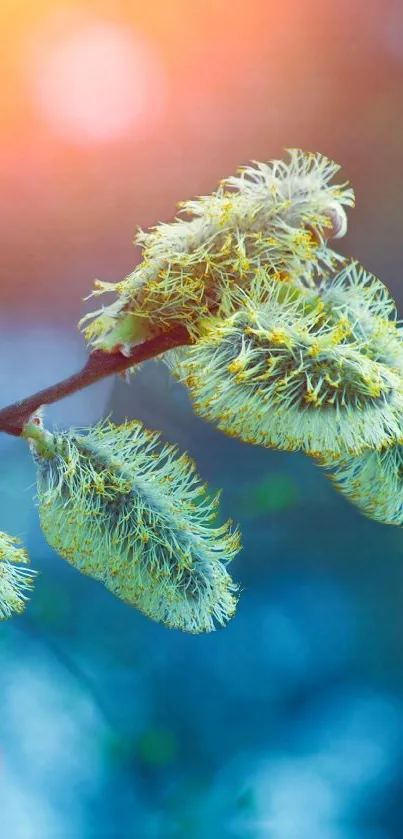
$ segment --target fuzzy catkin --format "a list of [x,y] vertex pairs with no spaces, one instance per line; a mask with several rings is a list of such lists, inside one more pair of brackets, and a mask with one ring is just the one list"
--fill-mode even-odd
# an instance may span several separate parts
[[350,342],[354,342],[365,356],[386,365],[396,372],[403,373],[403,343],[401,333],[398,327],[396,305],[387,287],[374,275],[355,260],[349,260],[338,274],[325,273],[319,283],[317,292],[324,306],[324,313],[330,324],[335,323],[345,317],[350,325],[349,335],[345,338]]
[[27,552],[21,545],[20,540],[0,531],[0,620],[8,619],[14,614],[21,614],[25,609],[28,599],[28,594],[32,589],[37,572],[27,567],[30,561]]
[[139,232],[136,242],[142,249],[142,261],[128,277],[116,284],[97,282],[93,295],[114,292],[117,296],[115,302],[85,316],[81,321],[87,341],[93,347],[109,351],[119,350],[129,354],[133,346],[153,334],[180,324],[185,326],[193,338],[199,338],[201,324],[213,314],[224,318],[236,309],[234,293],[238,287],[248,289],[255,272],[263,266],[279,281],[305,285],[313,285],[313,275],[318,264],[332,266],[341,257],[324,247],[326,238],[343,236],[347,228],[345,208],[354,205],[354,193],[346,184],[336,185],[329,184],[340,167],[322,155],[308,153],[290,149],[290,162],[274,161],[244,167],[237,176],[224,180],[213,194],[180,204],[181,209],[191,220],[177,218],[171,224],[160,224],[148,232]]
[[368,450],[356,457],[342,455],[319,459],[320,465],[325,468],[334,486],[363,512],[369,517],[385,524],[403,525],[403,441],[393,444],[379,451]]
[[[188,387],[196,412],[227,433],[251,443],[291,450],[300,449],[312,455],[339,453],[359,454],[365,447],[378,448],[397,439],[401,432],[401,419],[403,408],[402,345],[395,323],[373,313],[376,308],[376,291],[366,297],[359,285],[366,316],[366,324],[354,305],[357,281],[356,273],[345,272],[316,292],[278,284],[269,277],[261,277],[261,291],[245,299],[242,309],[224,321],[218,320],[194,346],[167,354],[166,360],[176,377]],[[380,308],[391,314],[392,305],[380,284],[377,288]]]
[[139,422],[131,422],[118,427],[108,422],[86,430],[85,435],[74,431],[51,435],[48,431],[39,451],[40,431],[35,442],[26,431],[37,466],[37,491],[41,527],[48,542],[59,554],[81,571],[100,581],[119,598],[136,607],[149,617],[168,626],[194,633],[212,631],[217,623],[223,625],[233,616],[236,605],[236,588],[225,567],[239,550],[239,538],[237,532],[231,532],[230,523],[213,527],[217,512],[217,498],[210,499],[197,475],[193,464],[186,455],[178,456],[174,447],[160,444],[159,435],[145,430]]

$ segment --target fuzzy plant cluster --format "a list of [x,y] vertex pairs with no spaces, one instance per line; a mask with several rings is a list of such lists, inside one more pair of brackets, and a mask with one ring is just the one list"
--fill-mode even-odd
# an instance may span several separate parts
[[302,285],[313,285],[317,264],[331,265],[339,258],[325,247],[326,236],[342,236],[347,230],[345,207],[354,204],[353,191],[345,184],[338,186],[328,184],[340,167],[323,156],[292,150],[289,163],[278,161],[246,167],[236,176],[224,180],[213,194],[180,204],[180,216],[171,224],[160,224],[148,232],[140,231],[135,242],[142,250],[142,260],[133,272],[117,284],[97,282],[92,295],[114,292],[117,296],[113,303],[85,316],[81,323],[88,342],[93,347],[111,351],[118,349],[129,353],[132,347],[162,328],[183,323],[196,341],[213,314],[223,320],[234,311],[236,289],[249,289],[257,271],[264,267],[269,275],[281,282],[295,281]]
[[[176,327],[185,328],[189,344],[165,352],[161,360],[188,390],[196,413],[226,433],[251,444],[307,453],[328,473],[336,487],[368,515],[384,523],[403,524],[403,340],[393,299],[382,282],[354,260],[345,259],[328,243],[343,236],[347,229],[346,209],[354,204],[354,193],[347,183],[333,183],[339,166],[321,155],[291,149],[288,160],[252,164],[221,183],[213,194],[180,204],[180,214],[174,221],[137,234],[143,257],[133,272],[118,284],[97,283],[92,295],[114,294],[114,299],[80,321],[91,352],[131,355],[135,347]],[[235,612],[238,594],[227,567],[239,551],[239,533],[232,523],[217,524],[218,499],[210,497],[191,460],[134,420],[119,427],[108,421],[87,430],[46,431],[40,410],[24,426],[22,435],[29,443],[37,470],[37,498],[43,534],[55,551],[82,572],[103,583],[110,592],[154,620],[188,632],[206,632],[226,623]],[[3,533],[0,542],[0,618],[22,610],[35,575],[18,565],[27,561],[26,553]]]
[[193,463],[187,455],[178,455],[173,446],[161,443],[159,436],[135,421],[118,427],[108,421],[81,433],[74,431],[53,434],[44,430],[41,418],[37,416],[35,425],[27,424],[25,431],[36,462],[39,511],[42,530],[49,544],[62,556],[79,570],[102,582],[116,596],[139,609],[149,617],[170,626],[193,632],[209,631],[214,628],[214,620],[223,625],[234,614],[236,602],[236,588],[226,568],[239,549],[239,534],[228,524],[214,526],[217,513],[218,497],[210,498],[198,477]]

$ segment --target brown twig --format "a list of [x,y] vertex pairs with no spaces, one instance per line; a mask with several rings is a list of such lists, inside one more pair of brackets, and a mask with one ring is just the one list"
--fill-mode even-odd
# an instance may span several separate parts
[[0,410],[0,431],[16,436],[20,436],[24,425],[39,406],[56,402],[106,377],[123,372],[124,370],[141,362],[159,355],[172,348],[190,344],[191,339],[186,329],[179,326],[144,342],[134,348],[130,356],[126,356],[120,353],[107,353],[101,350],[92,352],[82,370],[63,380],[26,398]]

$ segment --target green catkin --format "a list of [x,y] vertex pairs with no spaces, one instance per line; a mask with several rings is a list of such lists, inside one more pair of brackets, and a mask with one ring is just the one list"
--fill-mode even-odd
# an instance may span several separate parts
[[108,421],[84,432],[49,433],[28,424],[23,434],[29,441],[37,466],[37,493],[41,526],[46,539],[56,552],[81,571],[102,582],[116,596],[139,609],[147,616],[168,626],[195,633],[212,631],[216,623],[223,625],[233,616],[236,605],[236,587],[225,567],[239,550],[238,532],[231,532],[230,522],[215,527],[218,499],[208,497],[191,461],[186,455],[178,456],[175,447],[160,444],[159,436],[134,421],[118,427]]
[[[366,447],[379,448],[397,439],[401,432],[401,418],[403,406],[403,380],[396,369],[375,360],[374,337],[382,319],[373,315],[373,331],[371,337],[359,335],[357,324],[349,320],[346,312],[331,307],[331,296],[281,285],[267,277],[260,280],[261,290],[252,297],[245,297],[243,308],[225,321],[218,320],[196,345],[168,354],[166,360],[176,377],[187,385],[197,413],[227,433],[251,443],[291,450],[300,449],[312,455],[338,453],[358,454]],[[393,340],[401,353],[396,325],[390,322],[387,327],[394,331]]]
[[4,532],[0,532],[0,620],[8,619],[15,614],[21,614],[25,609],[28,599],[28,594],[32,589],[37,572],[26,567],[30,561],[27,553],[17,538],[11,537]]
[[326,274],[322,282],[319,278],[318,289],[322,300],[329,309],[329,314],[336,317],[347,316],[357,330],[362,330],[363,336],[371,327],[373,318],[378,318],[395,321],[397,316],[395,303],[387,287],[382,283],[380,279],[367,270],[356,260],[349,260],[347,264],[335,275]]
[[367,450],[361,455],[353,458],[343,455],[319,459],[320,464],[330,473],[330,477],[336,488],[369,517],[386,524],[403,525],[403,442],[398,442],[380,451]]
[[177,217],[173,223],[158,225],[149,232],[139,232],[136,243],[142,250],[142,261],[128,277],[116,284],[97,282],[93,295],[114,292],[117,296],[115,302],[85,316],[81,321],[87,341],[93,347],[109,351],[120,350],[128,354],[134,346],[153,334],[177,325],[184,325],[195,340],[199,337],[205,321],[213,315],[225,317],[234,312],[237,287],[248,289],[256,271],[264,266],[271,276],[282,282],[313,286],[316,265],[331,267],[342,258],[325,247],[325,238],[343,236],[347,228],[345,208],[354,205],[354,194],[349,186],[329,184],[340,167],[320,154],[312,154],[290,149],[290,162],[274,161],[244,167],[237,176],[224,180],[213,194],[181,203],[181,212],[189,216],[189,221]]
[[350,325],[350,333],[348,340],[358,344],[362,353],[367,357],[384,364],[400,374],[403,370],[403,344],[397,324],[397,312],[395,303],[388,289],[378,278],[368,271],[355,260],[350,260],[340,272],[335,275],[326,277],[319,285],[318,293],[324,305],[324,312],[330,323],[336,322],[341,318],[347,318]]

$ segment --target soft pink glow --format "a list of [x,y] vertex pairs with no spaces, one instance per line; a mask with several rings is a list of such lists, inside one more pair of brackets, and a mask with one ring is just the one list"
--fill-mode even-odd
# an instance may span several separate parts
[[76,31],[71,31],[51,44],[47,43],[45,50],[36,54],[34,77],[34,96],[41,113],[53,130],[67,138],[80,142],[103,142],[118,139],[161,116],[164,96],[164,76],[158,57],[147,43],[134,37],[128,29],[110,23],[94,22],[87,23]]

